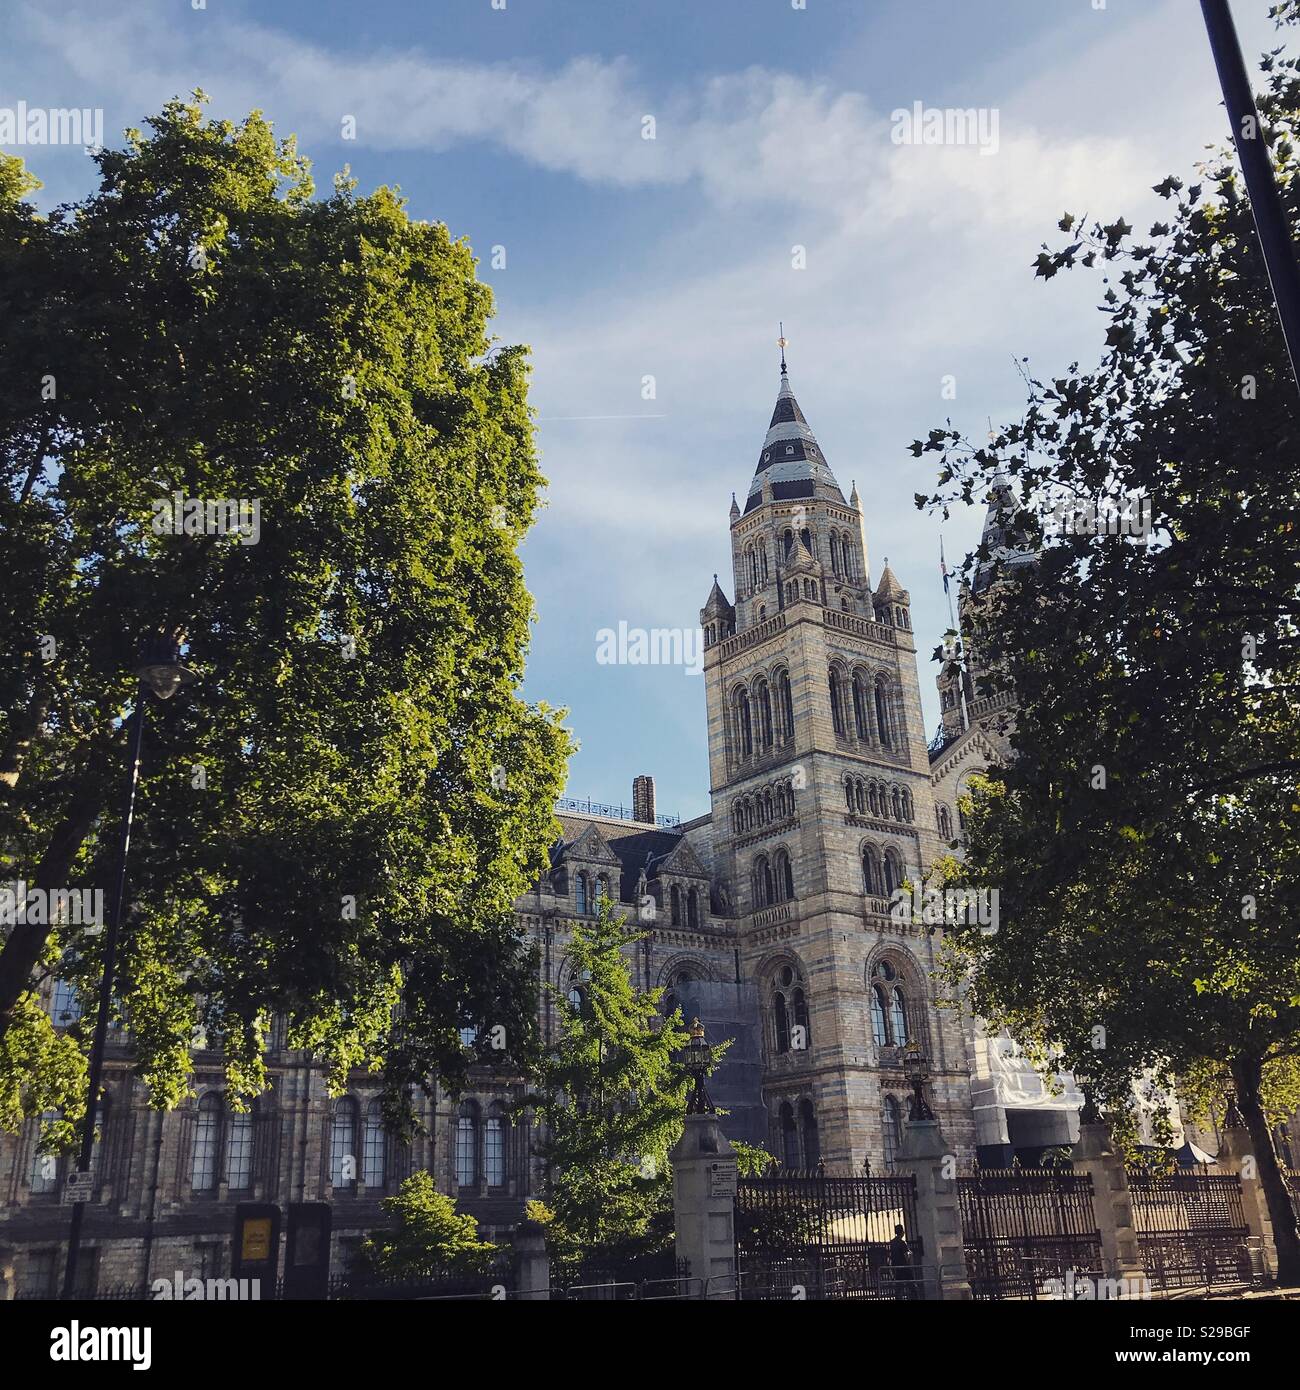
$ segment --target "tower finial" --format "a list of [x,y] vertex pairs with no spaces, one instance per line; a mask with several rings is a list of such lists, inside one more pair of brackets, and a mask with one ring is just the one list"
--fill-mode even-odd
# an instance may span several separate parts
[[783,322],[779,322],[779,327],[780,335],[777,341],[781,351],[781,372],[783,375],[787,373],[787,367],[784,354],[784,350],[788,340],[784,337]]

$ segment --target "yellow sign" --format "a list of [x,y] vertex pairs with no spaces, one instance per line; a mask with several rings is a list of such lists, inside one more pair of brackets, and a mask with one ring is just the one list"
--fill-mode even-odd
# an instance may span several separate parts
[[242,1227],[241,1260],[247,1262],[267,1261],[271,1256],[270,1246],[271,1242],[272,1221],[270,1216],[246,1219]]

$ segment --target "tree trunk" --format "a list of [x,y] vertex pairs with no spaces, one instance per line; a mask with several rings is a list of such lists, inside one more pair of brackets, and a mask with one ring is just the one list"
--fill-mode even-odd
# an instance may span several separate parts
[[[28,887],[53,889],[66,887],[73,863],[104,806],[95,780],[88,777],[86,785],[78,791],[66,815],[53,832],[46,850]],[[0,1041],[4,1038],[12,1021],[13,1010],[19,998],[30,989],[33,973],[53,929],[50,924],[14,924],[0,951]]]
[[1271,1131],[1261,1101],[1262,1061],[1254,1057],[1237,1057],[1231,1063],[1232,1076],[1236,1086],[1238,1107],[1249,1132],[1259,1177],[1265,1196],[1277,1253],[1279,1284],[1300,1287],[1300,1234],[1291,1197],[1276,1155]]

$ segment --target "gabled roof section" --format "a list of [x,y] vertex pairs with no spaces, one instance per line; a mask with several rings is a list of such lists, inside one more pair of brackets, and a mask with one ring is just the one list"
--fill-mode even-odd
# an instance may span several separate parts
[[[570,856],[604,863],[615,862],[621,867],[620,901],[633,904],[641,871],[652,861],[661,859],[671,853],[683,841],[679,832],[658,829],[641,823],[591,819],[565,813],[557,816],[563,835],[562,842],[552,851],[552,865],[557,866]],[[589,853],[588,846],[603,848],[604,855]]]

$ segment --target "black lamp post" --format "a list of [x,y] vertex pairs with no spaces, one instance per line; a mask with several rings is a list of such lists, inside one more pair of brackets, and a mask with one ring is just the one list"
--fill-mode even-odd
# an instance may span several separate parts
[[706,1040],[704,1027],[696,1016],[691,1024],[690,1041],[684,1052],[685,1066],[693,1081],[693,1088],[687,1099],[686,1114],[691,1115],[716,1114],[716,1109],[707,1093],[705,1082],[711,1058],[711,1051]]
[[928,1062],[918,1043],[912,1042],[906,1046],[903,1057],[903,1069],[913,1093],[909,1100],[909,1120],[914,1122],[919,1121],[933,1121],[935,1116],[926,1099],[924,1088],[929,1077]]
[[1250,200],[1250,206],[1293,375],[1300,382],[1300,273],[1288,221],[1283,207],[1259,115],[1227,0],[1200,0],[1234,141]]
[[[112,901],[106,935],[96,1021],[89,1063],[88,1100],[77,1165],[79,1180],[88,1182],[93,1156],[94,1138],[125,889],[126,871],[142,748],[148,692],[163,701],[171,698],[181,686],[197,677],[180,662],[178,643],[171,639],[155,635],[144,643],[134,667],[138,682],[130,724],[128,785],[116,866]],[[62,1297],[69,1298],[74,1294],[85,1202],[81,1199],[73,1203]]]

